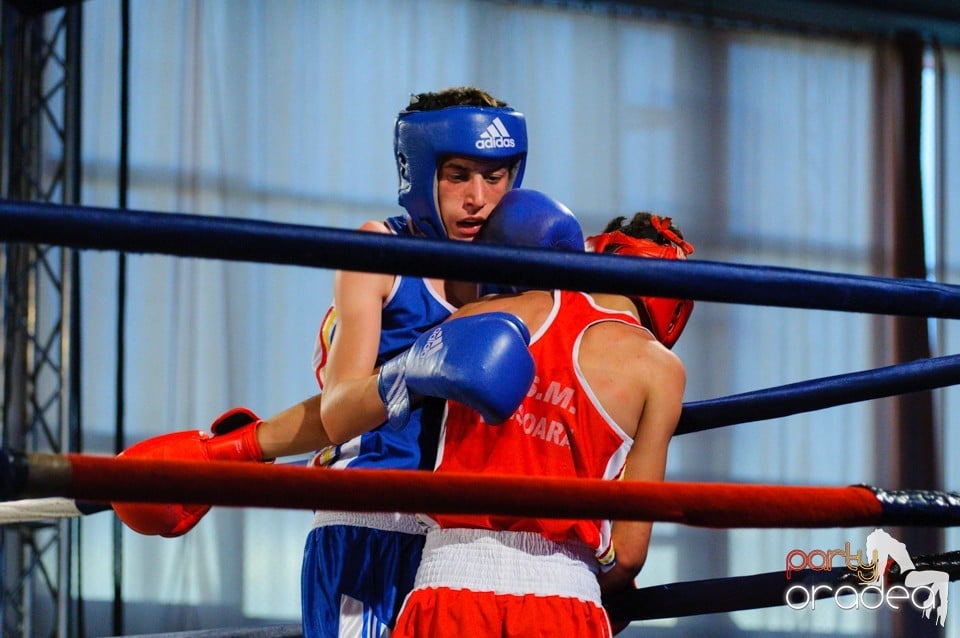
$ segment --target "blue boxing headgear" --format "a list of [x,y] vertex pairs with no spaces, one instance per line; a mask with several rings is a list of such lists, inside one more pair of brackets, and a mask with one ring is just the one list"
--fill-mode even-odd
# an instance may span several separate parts
[[423,111],[402,111],[396,119],[394,148],[399,177],[398,201],[405,209],[415,229],[427,237],[447,238],[438,207],[437,194],[437,173],[439,161],[448,156],[455,155],[487,160],[516,160],[511,169],[510,188],[519,187],[522,181],[527,150],[527,138],[524,114],[508,107],[451,106],[442,109]]

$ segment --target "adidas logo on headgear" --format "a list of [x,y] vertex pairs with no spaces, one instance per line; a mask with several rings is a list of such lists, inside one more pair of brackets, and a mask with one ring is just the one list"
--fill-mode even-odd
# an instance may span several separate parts
[[505,148],[511,148],[515,147],[515,141],[510,135],[500,118],[496,117],[486,130],[475,143],[476,149]]

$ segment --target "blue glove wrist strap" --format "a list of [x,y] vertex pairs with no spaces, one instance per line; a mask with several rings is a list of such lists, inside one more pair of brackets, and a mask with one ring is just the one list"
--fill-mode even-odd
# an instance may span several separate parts
[[378,375],[377,383],[379,396],[386,408],[388,421],[395,430],[402,430],[409,422],[411,405],[410,397],[406,387],[405,378],[405,353],[383,364]]

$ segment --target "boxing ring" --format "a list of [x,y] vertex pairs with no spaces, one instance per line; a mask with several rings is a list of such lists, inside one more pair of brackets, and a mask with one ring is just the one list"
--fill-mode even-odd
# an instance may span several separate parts
[[[462,475],[380,470],[325,472],[299,465],[157,461],[73,454],[51,455],[1,451],[0,472],[0,524],[25,520],[76,516],[106,509],[96,503],[108,501],[187,502],[240,507],[530,515],[541,517],[664,521],[710,528],[804,528],[877,526],[881,525],[947,527],[960,525],[960,492],[889,490],[874,486],[813,487],[725,483],[610,481]],[[479,270],[487,282],[744,304],[951,319],[960,318],[960,287],[932,282],[698,261],[665,261],[387,236],[357,231],[217,217],[0,201],[0,241],[59,245],[84,250],[104,250],[291,265],[476,281]],[[676,436],[960,383],[960,354],[834,376],[685,404]],[[788,574],[781,572],[672,584],[631,591],[606,602],[612,616],[625,620],[667,618],[784,605],[783,583]],[[960,575],[960,552],[913,558],[918,568],[941,570],[953,581]],[[794,572],[797,583],[843,585],[849,581],[848,569]]]

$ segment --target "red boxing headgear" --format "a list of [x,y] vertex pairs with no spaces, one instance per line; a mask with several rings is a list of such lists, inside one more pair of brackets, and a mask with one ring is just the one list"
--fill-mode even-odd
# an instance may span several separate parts
[[[670,230],[671,219],[651,216],[651,224],[668,243],[658,243],[652,240],[635,238],[619,231],[615,231],[589,237],[586,241],[587,249],[596,253],[608,253],[650,258],[673,259],[684,259],[694,252],[693,246]],[[639,304],[647,315],[653,335],[667,348],[672,348],[682,332],[692,312],[694,304],[693,300],[685,300],[644,296],[630,296],[633,300]]]

